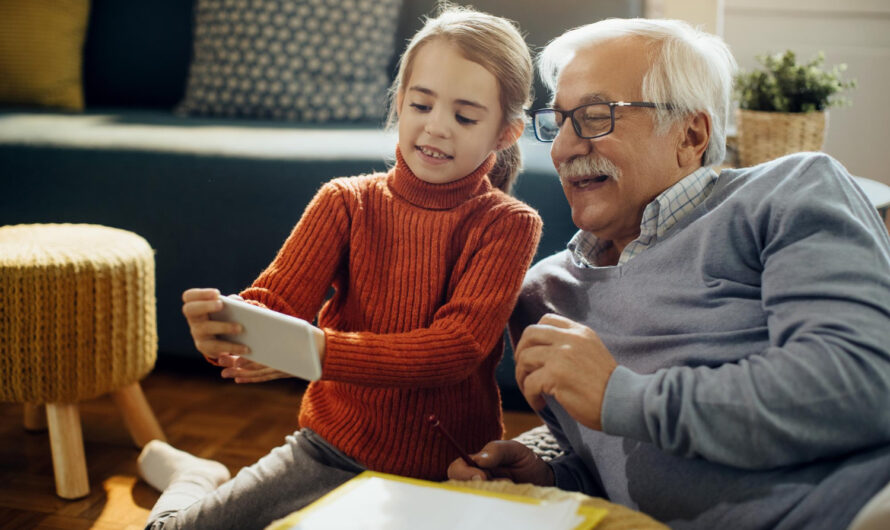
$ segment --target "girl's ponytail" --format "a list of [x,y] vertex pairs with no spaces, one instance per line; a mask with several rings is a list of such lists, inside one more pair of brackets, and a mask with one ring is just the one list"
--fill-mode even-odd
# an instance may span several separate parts
[[504,149],[497,151],[497,159],[494,166],[489,172],[488,176],[492,185],[505,193],[509,194],[518,174],[521,169],[521,154],[518,142]]

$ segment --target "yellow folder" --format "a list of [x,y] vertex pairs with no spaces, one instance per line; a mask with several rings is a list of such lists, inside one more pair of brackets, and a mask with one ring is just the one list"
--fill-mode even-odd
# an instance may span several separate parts
[[550,529],[583,530],[594,528],[608,513],[605,509],[579,505],[578,500],[552,501],[458,486],[367,471],[355,477],[308,506],[268,525],[267,530],[307,530],[351,528],[392,530],[422,528],[426,529],[441,528],[481,529],[488,530],[500,528],[513,530],[546,528]]

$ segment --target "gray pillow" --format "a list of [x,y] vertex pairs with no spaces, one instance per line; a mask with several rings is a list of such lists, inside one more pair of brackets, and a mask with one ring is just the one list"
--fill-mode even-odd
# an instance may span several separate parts
[[185,96],[176,111],[181,114],[204,116],[258,118],[308,122],[381,120],[385,114],[386,92],[390,82],[389,67],[392,58],[401,0],[197,0],[195,13],[194,46]]

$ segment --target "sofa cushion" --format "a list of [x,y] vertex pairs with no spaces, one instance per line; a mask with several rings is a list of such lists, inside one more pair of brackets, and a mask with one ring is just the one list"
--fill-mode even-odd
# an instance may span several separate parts
[[184,0],[153,0],[149,2],[112,0],[90,0],[90,14],[84,53],[84,87],[86,108],[133,107],[172,109],[183,97],[191,49],[193,8],[192,2]]
[[82,110],[84,106],[81,78],[82,54],[89,8],[89,0],[4,0],[0,5],[0,102],[8,104],[45,106],[73,110]]
[[394,40],[401,0],[304,0],[284,2],[276,0],[247,1],[239,0],[197,0],[194,33],[194,49],[185,98],[178,108],[179,112],[192,115],[281,119],[308,122],[380,120],[384,116],[389,78],[387,67],[394,50]]
[[[379,170],[386,158],[394,160],[396,133],[375,127],[352,125],[308,124],[303,126],[259,120],[178,117],[162,111],[142,110],[127,110],[123,112],[91,112],[75,115],[47,112],[0,112],[0,146],[21,146],[107,151],[141,151],[159,153],[175,153],[198,157],[233,158],[303,162],[335,160],[375,161]],[[328,178],[342,175],[330,174]]]

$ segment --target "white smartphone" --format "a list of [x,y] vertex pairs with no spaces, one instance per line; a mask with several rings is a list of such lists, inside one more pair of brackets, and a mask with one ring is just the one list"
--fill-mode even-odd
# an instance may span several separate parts
[[219,297],[223,304],[223,310],[209,314],[210,320],[236,322],[242,325],[243,331],[238,334],[223,334],[217,336],[224,340],[248,346],[252,352],[244,358],[313,382],[321,377],[321,367],[311,325],[304,320],[227,297]]

